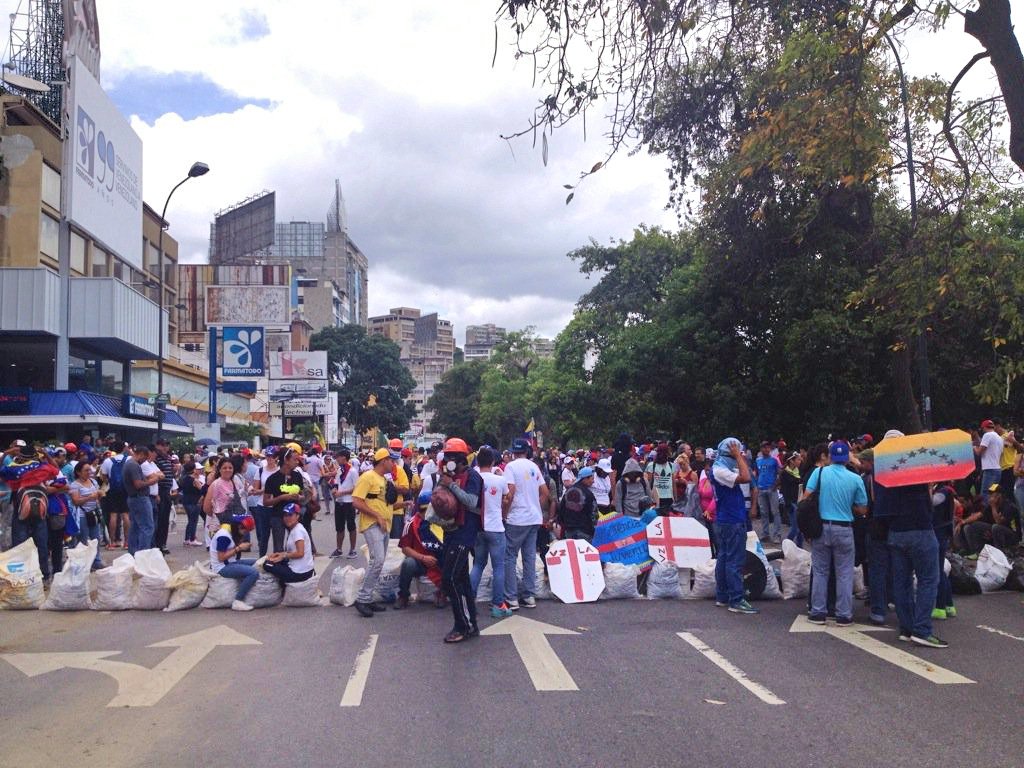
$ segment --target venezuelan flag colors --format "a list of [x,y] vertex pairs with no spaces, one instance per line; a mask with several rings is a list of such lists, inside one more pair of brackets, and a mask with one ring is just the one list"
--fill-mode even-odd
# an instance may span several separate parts
[[875,478],[884,487],[893,487],[962,479],[975,469],[975,461],[970,435],[962,430],[945,430],[936,432],[884,439],[874,448]]

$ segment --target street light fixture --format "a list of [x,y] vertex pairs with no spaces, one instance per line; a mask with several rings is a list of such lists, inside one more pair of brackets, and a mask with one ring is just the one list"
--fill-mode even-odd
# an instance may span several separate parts
[[[190,168],[186,177],[173,187],[167,197],[159,222],[158,251],[159,294],[158,301],[158,316],[159,320],[158,335],[158,395],[163,393],[164,354],[163,329],[162,315],[163,311],[164,287],[164,262],[163,241],[164,231],[167,227],[166,214],[169,203],[175,191],[188,180],[205,175],[210,169],[206,163],[200,162],[194,162]],[[164,418],[164,409],[162,404],[157,403],[157,440],[162,438]]]

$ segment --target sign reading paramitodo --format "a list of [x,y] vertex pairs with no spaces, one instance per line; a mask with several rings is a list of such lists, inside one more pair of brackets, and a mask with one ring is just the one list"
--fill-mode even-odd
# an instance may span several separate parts
[[137,269],[142,269],[142,188],[143,154],[141,141],[83,62],[76,58],[73,67],[71,118],[74,122],[74,158],[70,176],[71,190],[70,219],[115,252],[119,257]]
[[223,328],[223,358],[222,375],[227,376],[261,376],[265,375],[264,350],[265,335],[262,327],[243,326],[245,327],[232,326]]
[[228,325],[235,326],[242,325],[287,327],[290,323],[290,286],[207,285],[205,298],[206,324],[217,326]]
[[157,406],[148,402],[147,398],[127,394],[123,396],[123,414],[127,417],[153,419],[157,419]]

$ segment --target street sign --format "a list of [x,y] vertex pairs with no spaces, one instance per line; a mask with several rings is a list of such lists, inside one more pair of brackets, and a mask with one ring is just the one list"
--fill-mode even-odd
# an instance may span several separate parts
[[224,326],[223,331],[223,356],[222,375],[226,377],[263,377],[266,372],[264,357],[265,341],[265,332],[263,327],[253,326]]
[[693,518],[679,517],[657,517],[647,525],[647,538],[650,555],[656,562],[671,562],[681,568],[694,568],[704,563],[712,557],[708,531],[702,524]]
[[597,600],[605,586],[600,555],[592,545],[581,539],[569,539],[554,542],[549,547],[545,560],[548,567],[548,575],[552,592],[565,603],[593,602]]

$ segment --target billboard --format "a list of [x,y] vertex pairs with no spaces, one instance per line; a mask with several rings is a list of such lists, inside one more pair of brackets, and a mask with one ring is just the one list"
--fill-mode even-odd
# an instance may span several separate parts
[[143,266],[142,253],[142,143],[84,63],[76,58],[73,65],[70,115],[73,122],[73,167],[64,178],[70,180],[70,219],[132,266],[141,270]]
[[273,402],[279,402],[297,399],[323,399],[328,397],[328,388],[326,380],[270,380],[269,399]]
[[249,257],[266,254],[274,243],[276,207],[274,192],[265,192],[217,214],[211,229],[211,246],[210,263],[216,265],[221,265],[244,261]]
[[295,400],[282,402],[283,410],[284,417],[300,417],[327,416],[330,412],[330,401],[326,399],[307,399],[302,400]]
[[247,325],[288,327],[290,323],[290,287],[286,286],[207,285],[205,299],[206,325]]
[[67,64],[71,56],[82,62],[96,79],[100,80],[100,33],[96,8],[96,0],[63,0],[64,36],[64,50]]
[[327,351],[290,351],[288,352],[272,352],[270,356],[269,376],[271,380],[295,380],[316,379],[323,380],[325,387],[327,376]]
[[232,376],[247,377],[265,375],[264,349],[265,335],[262,327],[244,326],[225,326],[223,330],[223,342],[222,375],[226,377]]

